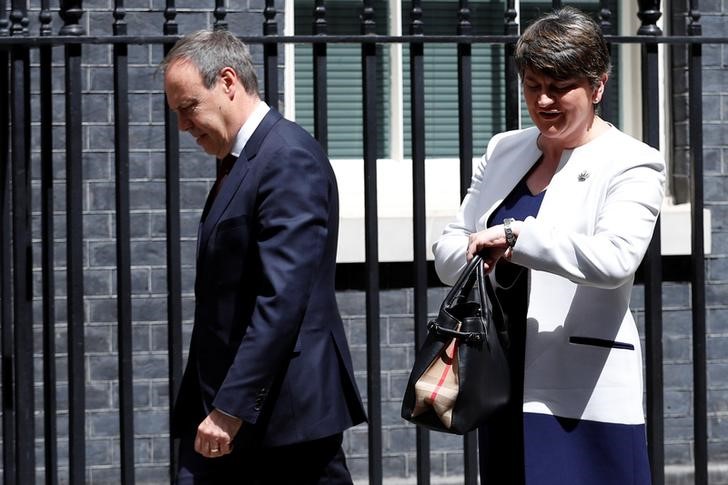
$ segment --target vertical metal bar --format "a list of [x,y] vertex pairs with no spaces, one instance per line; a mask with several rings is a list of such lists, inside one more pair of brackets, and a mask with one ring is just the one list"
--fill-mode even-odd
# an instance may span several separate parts
[[[35,479],[35,449],[33,351],[32,275],[30,212],[31,208],[30,175],[30,133],[29,50],[27,46],[19,45],[11,48],[11,82],[13,94],[11,101],[12,186],[13,280],[14,351],[15,407],[15,430],[23,430],[15,435],[16,483],[29,483]],[[11,21],[11,35],[16,36],[26,36],[28,23],[26,2],[14,0],[12,4]]]
[[[115,185],[117,281],[117,335],[119,383],[120,454],[121,482],[126,485],[133,485],[135,480],[134,471],[134,447],[132,341],[131,298],[130,214],[129,187],[129,141],[128,56],[128,46],[123,43],[115,43],[113,47],[114,67],[114,122],[115,144]],[[115,0],[113,31],[114,35],[126,35],[127,29],[123,0]]]
[[[472,69],[472,43],[459,43],[457,47],[458,53],[458,110],[460,185],[460,199],[464,198],[470,185],[472,177],[473,150]],[[464,435],[463,442],[464,481],[465,485],[477,485],[478,475],[477,430]],[[459,0],[457,35],[468,36],[472,35],[471,13],[468,0]]]
[[[379,278],[378,243],[377,176],[377,137],[378,133],[377,112],[378,103],[377,92],[377,61],[376,44],[372,42],[363,42],[362,47],[363,115],[363,144],[365,207],[365,259],[366,275],[367,373],[368,434],[369,464],[369,483],[373,485],[382,485],[381,375]],[[361,18],[361,30],[363,35],[375,34],[375,26],[373,0],[364,0]]]
[[[413,245],[414,267],[414,330],[416,350],[422,346],[426,337],[427,311],[427,272],[426,249],[425,160],[425,117],[424,84],[424,45],[422,41],[414,41],[409,44],[410,76],[410,90],[413,196]],[[430,433],[422,427],[416,427],[416,437],[417,459],[416,458],[417,484],[430,485]],[[410,35],[423,36],[423,27],[421,1],[413,0],[410,13]]]
[[[458,51],[458,100],[459,134],[460,184],[460,195],[462,201],[470,185],[472,176],[473,148],[472,83],[472,43],[459,43],[457,47]],[[472,35],[472,25],[470,19],[471,14],[468,0],[460,0],[459,5],[457,34],[466,37]]]
[[[40,60],[41,183],[42,284],[43,305],[43,344],[44,448],[45,480],[46,485],[54,485],[58,483],[57,457],[57,418],[55,328],[54,230],[53,165],[53,119],[52,46],[43,46],[39,48]],[[52,19],[48,0],[42,0],[39,18],[41,23],[40,32],[41,37],[51,35],[51,25]]]
[[[164,107],[165,119],[165,193],[166,215],[167,288],[168,294],[167,304],[168,320],[167,344],[168,348],[169,395],[169,409],[173,408],[178,392],[182,375],[182,323],[181,278],[180,213],[179,135],[176,116],[165,101]],[[175,0],[166,0],[165,19],[163,30],[165,36],[175,36],[179,33],[176,21]],[[170,434],[170,478],[172,484],[177,471],[178,453],[178,443]],[[172,41],[164,46],[165,55],[172,49]],[[170,414],[170,431],[171,429],[171,412]]]
[[558,9],[562,7],[562,3],[561,0],[552,0],[552,7],[554,10]]
[[[278,74],[278,44],[274,42],[264,43],[264,74],[265,100],[268,105],[279,111]],[[277,23],[275,19],[277,12],[275,6],[275,0],[265,0],[263,32],[264,36],[277,36]]]
[[[606,120],[616,124],[617,120],[617,114],[613,111],[611,103],[607,102],[614,94],[617,87],[616,80],[606,83],[605,92],[602,101],[600,104],[600,116]],[[609,7],[609,0],[600,0],[599,23],[601,31],[603,35],[608,35],[612,34],[613,26],[611,21],[612,17],[612,13]],[[610,52],[612,52],[612,43],[606,43]]]
[[225,6],[225,0],[215,0],[215,8],[213,14],[215,19],[214,22],[214,30],[227,30],[228,25],[225,19],[227,12]]
[[[691,281],[693,360],[693,392],[695,479],[695,485],[708,485],[707,388],[706,349],[706,321],[705,280],[703,198],[703,144],[702,121],[702,44],[694,43],[689,46],[689,96],[690,104],[689,115],[690,151],[692,160],[690,177],[691,199]],[[702,36],[698,6],[698,0],[691,0],[690,5],[690,20],[687,33],[692,36]]]
[[[327,89],[327,44],[324,42],[313,42],[313,85],[314,107],[314,133],[315,137],[326,152],[328,151],[328,127],[327,106],[328,102]],[[324,0],[316,0],[314,11],[314,20],[313,31],[315,35],[325,36],[327,32],[326,9]]]
[[[69,481],[75,485],[85,483],[85,409],[84,322],[83,249],[83,227],[82,214],[83,206],[82,135],[81,61],[82,47],[80,43],[70,43],[65,48],[66,186],[67,281],[68,369],[69,441]],[[83,14],[82,0],[62,0],[60,15],[64,22],[60,35],[79,36],[86,34],[79,20]]]
[[[506,43],[504,48],[505,52],[505,81],[506,91],[505,95],[506,103],[506,130],[512,130],[520,128],[519,97],[519,75],[514,56],[515,52],[515,39],[512,43]],[[519,33],[519,25],[516,21],[517,13],[514,0],[507,0],[507,5],[505,13],[505,34],[516,37]]]
[[[647,422],[648,449],[652,472],[653,483],[659,485],[664,483],[664,418],[662,320],[662,275],[660,233],[660,224],[658,220],[653,237],[644,260],[645,276],[645,332],[646,358]],[[659,149],[659,108],[658,59],[658,47],[656,43],[645,42],[642,46],[642,85],[643,107],[643,126],[644,142]],[[640,0],[638,16],[643,22],[637,34],[648,36],[658,36],[663,34],[656,24],[661,14],[659,10],[659,1],[646,1]]]
[[[3,230],[0,234],[0,317],[2,345],[0,350],[2,355],[2,421],[3,443],[3,481],[5,485],[15,485],[15,421],[13,371],[13,347],[11,265],[11,246],[10,239],[13,231]],[[10,58],[8,50],[0,49],[0,94],[2,98],[0,104],[0,227],[11,228],[10,215],[11,211],[10,190],[11,166],[9,156],[9,124],[10,98],[12,94],[9,76]],[[5,37],[10,34],[6,0],[0,0],[0,36]]]

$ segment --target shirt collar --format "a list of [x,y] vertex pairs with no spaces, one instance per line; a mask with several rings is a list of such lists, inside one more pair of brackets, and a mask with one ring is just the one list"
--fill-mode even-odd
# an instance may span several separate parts
[[257,105],[237,134],[235,142],[231,151],[231,154],[238,158],[248,141],[270,109],[270,108],[264,101],[259,101]]

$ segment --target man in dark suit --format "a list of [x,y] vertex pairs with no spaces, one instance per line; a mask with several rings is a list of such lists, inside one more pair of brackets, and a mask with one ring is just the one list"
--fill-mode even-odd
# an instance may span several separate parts
[[338,225],[338,194],[334,173],[320,145],[303,129],[259,100],[255,70],[246,46],[226,31],[198,31],[180,40],[162,62],[165,90],[170,108],[178,115],[179,129],[190,133],[207,153],[222,160],[218,178],[205,204],[198,233],[195,315],[188,360],[173,414],[173,432],[180,440],[178,483],[328,484],[351,483],[341,446],[343,430],[366,420],[354,378],[350,355],[335,298],[334,283]]

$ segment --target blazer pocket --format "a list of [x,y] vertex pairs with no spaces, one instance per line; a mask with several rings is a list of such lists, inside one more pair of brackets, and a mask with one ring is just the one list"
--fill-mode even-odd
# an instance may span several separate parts
[[590,337],[572,336],[568,339],[571,344],[584,345],[607,348],[630,350],[634,350],[634,345],[630,343],[617,341],[613,340]]
[[249,218],[246,214],[241,215],[225,219],[219,222],[216,230],[218,234],[239,228],[242,226],[247,226]]

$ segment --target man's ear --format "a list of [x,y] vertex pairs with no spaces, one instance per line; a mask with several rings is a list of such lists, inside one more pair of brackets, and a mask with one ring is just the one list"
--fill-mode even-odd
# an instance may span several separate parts
[[220,72],[220,80],[223,84],[223,88],[226,94],[227,93],[231,100],[235,93],[237,80],[238,80],[237,74],[233,68],[229,67],[224,67]]

